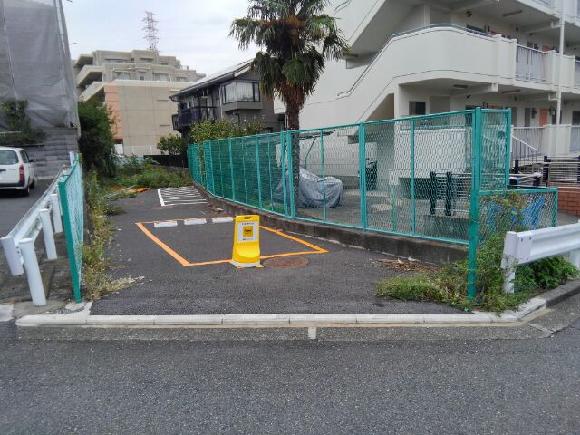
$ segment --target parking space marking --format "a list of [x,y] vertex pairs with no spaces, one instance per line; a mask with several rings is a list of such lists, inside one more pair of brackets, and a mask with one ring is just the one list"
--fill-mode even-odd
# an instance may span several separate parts
[[[156,225],[161,221],[155,221],[151,222],[136,222],[137,227],[149,238],[164,251],[178,262],[182,267],[196,267],[231,263],[231,259],[223,259],[201,262],[192,262],[185,258],[168,245],[155,236],[145,225],[150,224]],[[279,257],[285,257],[309,255],[317,255],[329,253],[329,251],[321,247],[308,242],[295,236],[289,235],[279,230],[270,227],[260,226],[260,228],[276,235],[293,241],[311,249],[307,251],[291,252],[269,255],[260,256],[261,260]],[[203,220],[196,218],[190,218],[186,219],[176,219],[177,221],[181,220],[185,223],[186,221]],[[210,220],[207,218],[206,223]]]
[[173,188],[166,188],[158,189],[158,194],[161,207],[169,207],[179,205],[206,204],[207,200],[203,197],[198,190],[190,186],[189,187]]

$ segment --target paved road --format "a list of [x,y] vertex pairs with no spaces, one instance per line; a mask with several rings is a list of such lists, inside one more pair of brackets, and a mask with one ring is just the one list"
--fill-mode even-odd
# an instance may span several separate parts
[[352,433],[451,434],[580,434],[580,322],[548,339],[468,341],[459,337],[430,342],[428,329],[420,341],[346,342],[207,342],[185,341],[82,341],[18,340],[12,326],[0,323],[0,432],[4,434],[111,433],[235,433],[348,434]]
[[9,232],[12,228],[20,219],[24,214],[43,193],[50,183],[50,180],[38,180],[35,189],[33,189],[28,197],[23,197],[16,191],[0,190],[0,236],[4,235]]
[[[222,215],[204,204],[190,204],[172,207],[162,207],[157,191],[151,191],[118,202],[126,213],[113,217],[113,224],[116,230],[110,253],[116,266],[115,276],[144,277],[141,281],[117,294],[110,295],[95,303],[92,310],[93,314],[168,314],[253,313],[423,313],[456,312],[453,308],[437,304],[390,301],[375,298],[375,285],[379,280],[396,273],[378,261],[387,257],[359,249],[349,248],[315,239],[302,237],[307,242],[328,250],[328,254],[303,256],[308,262],[307,266],[289,269],[267,266],[261,269],[237,270],[229,264],[223,264],[195,267],[184,267],[138,227],[136,223],[182,218],[209,218]],[[195,263],[232,258],[233,223],[186,226],[181,219],[177,227],[155,228],[153,223],[144,224],[146,231],[169,247],[185,261]],[[262,230],[262,255],[311,251],[309,247]],[[185,202],[198,202],[186,198]]]

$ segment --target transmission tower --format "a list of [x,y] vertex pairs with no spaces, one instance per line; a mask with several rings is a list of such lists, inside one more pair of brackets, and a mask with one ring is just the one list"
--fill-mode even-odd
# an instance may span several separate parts
[[149,50],[159,54],[158,47],[159,39],[157,26],[158,22],[154,17],[154,15],[152,12],[146,11],[145,16],[142,20],[144,24],[143,28],[144,32],[144,39],[149,43]]

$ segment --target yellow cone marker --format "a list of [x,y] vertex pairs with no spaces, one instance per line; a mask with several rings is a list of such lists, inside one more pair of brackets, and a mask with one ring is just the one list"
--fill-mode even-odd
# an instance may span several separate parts
[[260,253],[259,230],[259,216],[255,215],[248,216],[237,216],[235,220],[234,241],[232,259],[231,263],[235,266],[244,268],[251,267],[260,267]]

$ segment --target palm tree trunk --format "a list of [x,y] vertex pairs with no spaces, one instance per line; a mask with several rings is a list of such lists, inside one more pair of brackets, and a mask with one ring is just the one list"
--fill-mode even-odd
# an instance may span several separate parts
[[[292,154],[291,152],[293,171],[292,177],[294,188],[294,202],[297,207],[299,195],[300,165],[300,145],[299,136],[296,134],[292,134]],[[288,130],[299,130],[300,127],[299,122],[299,110],[297,106],[293,104],[287,104],[287,108],[286,112],[288,125],[287,126]]]

